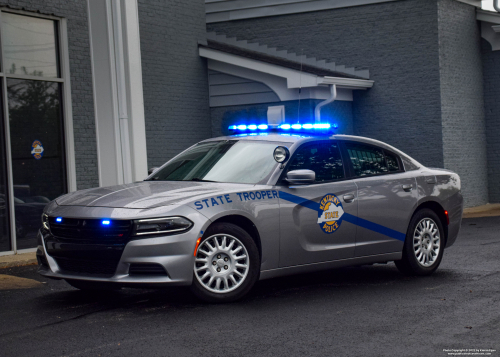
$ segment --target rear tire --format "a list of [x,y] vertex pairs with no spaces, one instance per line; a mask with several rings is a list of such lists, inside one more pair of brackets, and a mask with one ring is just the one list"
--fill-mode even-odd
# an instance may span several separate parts
[[441,262],[444,253],[445,241],[444,232],[441,221],[437,215],[433,210],[425,208],[416,212],[412,218],[409,225],[403,249],[402,259],[395,262],[396,266],[400,272],[406,275],[421,276],[430,275],[437,269]]
[[260,257],[258,249],[252,237],[242,228],[233,224],[221,222],[213,224],[205,233],[196,251],[191,290],[198,298],[211,303],[223,303],[236,301],[248,293],[260,276]]
[[80,290],[85,291],[117,291],[121,289],[121,287],[111,283],[85,281],[81,280],[65,279],[66,282],[73,287]]

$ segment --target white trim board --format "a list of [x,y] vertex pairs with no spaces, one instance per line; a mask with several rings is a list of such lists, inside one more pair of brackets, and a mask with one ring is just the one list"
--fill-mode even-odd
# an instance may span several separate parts
[[107,186],[143,180],[147,175],[146,139],[140,46],[137,0],[103,1],[88,1],[89,26],[91,46],[93,84],[99,173],[99,186]]
[[493,11],[481,10],[478,9],[476,15],[476,19],[483,22],[488,22],[494,24],[500,24],[500,14],[496,12]]
[[373,4],[396,1],[400,0],[254,0],[250,1],[246,0],[206,0],[206,22],[211,23],[261,17],[270,16],[276,16],[288,14],[317,11],[339,8],[349,7]]
[[[250,0],[205,0],[206,8],[206,22],[211,23],[271,16],[276,16],[290,14],[325,10],[366,5],[388,2],[399,1],[401,0]],[[476,7],[481,8],[481,0],[456,0]]]

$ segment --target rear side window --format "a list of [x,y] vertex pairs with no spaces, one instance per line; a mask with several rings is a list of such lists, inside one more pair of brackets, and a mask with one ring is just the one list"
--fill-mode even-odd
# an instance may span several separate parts
[[399,162],[397,158],[394,154],[387,152],[385,152],[386,159],[389,172],[396,172],[400,171],[400,169]]
[[298,149],[294,155],[287,171],[307,169],[316,172],[316,182],[326,182],[341,179],[345,177],[342,159],[339,147],[336,142],[326,141],[327,140],[304,144]]
[[347,150],[354,170],[354,175],[358,177],[385,173],[389,172],[383,149],[367,145],[350,143],[346,143]]
[[404,165],[405,170],[407,171],[411,171],[418,170],[419,168],[419,166],[415,165],[411,160],[403,156],[402,157],[402,161]]

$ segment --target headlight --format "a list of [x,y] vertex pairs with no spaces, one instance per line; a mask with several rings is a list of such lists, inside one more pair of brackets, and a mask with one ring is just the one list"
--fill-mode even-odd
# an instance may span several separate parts
[[42,227],[47,230],[49,230],[49,222],[48,215],[44,213],[42,215]]
[[164,217],[166,218],[143,219],[134,221],[134,231],[133,235],[137,236],[144,235],[165,234],[172,233],[176,233],[189,230],[193,225],[191,221],[183,217]]

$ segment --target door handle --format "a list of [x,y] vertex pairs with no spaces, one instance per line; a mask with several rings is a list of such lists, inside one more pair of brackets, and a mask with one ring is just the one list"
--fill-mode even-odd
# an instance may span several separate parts
[[413,185],[411,184],[406,184],[402,185],[403,190],[407,192],[409,192],[413,189]]
[[343,196],[344,201],[345,203],[349,203],[353,201],[355,198],[354,194],[347,194]]

